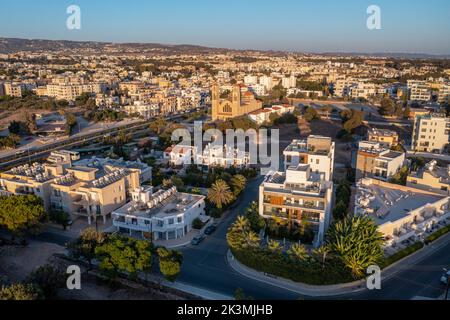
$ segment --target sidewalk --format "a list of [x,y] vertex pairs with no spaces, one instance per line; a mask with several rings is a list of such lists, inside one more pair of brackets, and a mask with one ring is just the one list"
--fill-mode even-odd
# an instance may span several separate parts
[[[233,270],[242,275],[248,278],[268,284],[297,293],[303,295],[314,297],[320,297],[344,295],[354,293],[361,292],[367,289],[365,284],[367,280],[363,279],[355,282],[343,284],[324,286],[316,286],[299,283],[286,279],[263,273],[247,267],[242,264],[234,258],[230,251],[227,252],[227,261]],[[398,261],[382,270],[382,281],[386,281],[393,277],[400,272],[406,270],[411,266],[416,264],[423,260],[437,251],[449,245],[450,245],[450,233],[431,244],[403,259]]]

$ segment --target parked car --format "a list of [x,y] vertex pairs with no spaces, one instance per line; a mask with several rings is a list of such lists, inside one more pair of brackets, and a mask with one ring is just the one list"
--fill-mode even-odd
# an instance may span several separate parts
[[210,235],[217,229],[215,225],[211,225],[209,226],[204,230],[204,234],[209,235]]
[[446,269],[444,269],[444,272],[446,273],[442,274],[440,281],[444,284],[447,285],[448,280],[449,282],[450,276],[450,271],[449,271]]
[[191,244],[194,245],[199,245],[205,238],[206,237],[202,234],[203,235],[198,235],[194,237],[191,241]]

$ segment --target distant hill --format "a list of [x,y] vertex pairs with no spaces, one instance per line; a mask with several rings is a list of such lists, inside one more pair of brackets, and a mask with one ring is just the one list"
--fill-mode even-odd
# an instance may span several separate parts
[[[178,45],[174,45],[151,43],[116,43],[106,42],[84,41],[50,40],[7,38],[0,38],[0,53],[13,53],[21,51],[50,51],[48,52],[57,51],[84,50],[96,52],[106,52],[129,53],[156,54],[160,53],[175,54],[194,54],[238,52],[244,53],[248,52],[259,53],[263,52],[267,55],[278,56],[288,54],[285,52],[270,50],[266,51],[260,50],[240,50],[221,48],[213,48],[195,45],[182,44]],[[387,58],[408,59],[450,59],[450,55],[435,55],[416,53],[376,53],[328,52],[326,53],[316,53],[325,56],[351,56]]]

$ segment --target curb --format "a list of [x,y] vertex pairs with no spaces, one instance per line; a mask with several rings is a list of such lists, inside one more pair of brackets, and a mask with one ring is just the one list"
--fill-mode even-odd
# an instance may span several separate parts
[[[361,286],[365,284],[365,279],[350,283],[338,285],[322,286],[318,286],[303,284],[279,277],[275,276],[270,276],[262,272],[260,272],[245,266],[235,259],[230,250],[227,253],[227,261],[232,269],[241,275],[254,280],[268,284],[303,295],[313,297],[336,296],[360,292],[361,291],[367,290],[365,286]],[[349,288],[342,288],[347,287]]]

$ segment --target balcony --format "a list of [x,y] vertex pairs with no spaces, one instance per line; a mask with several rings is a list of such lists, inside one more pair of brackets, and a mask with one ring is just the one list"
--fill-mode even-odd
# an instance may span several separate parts
[[148,232],[152,232],[151,224],[145,225],[134,223],[128,223],[123,221],[125,220],[121,219],[116,219],[114,220],[113,221],[113,226],[115,226],[121,228],[137,231]]

